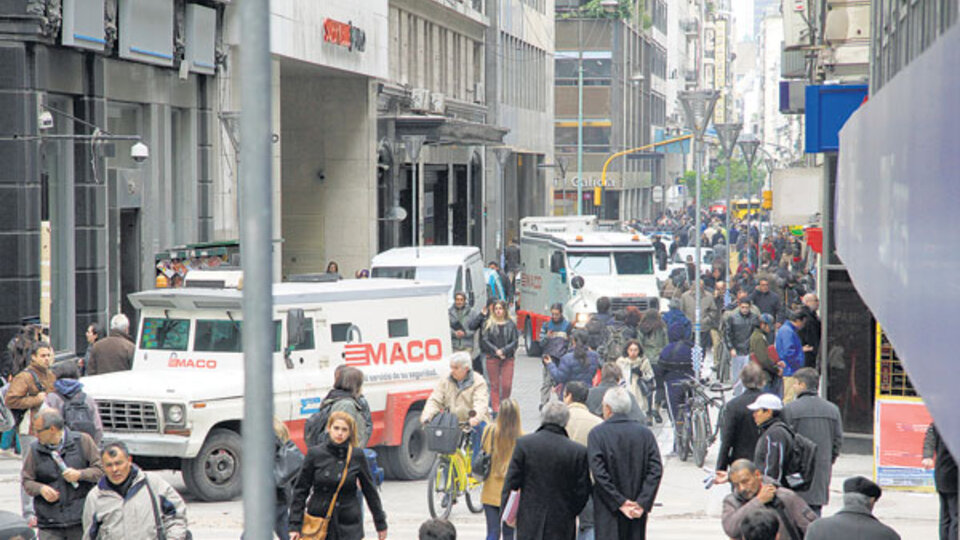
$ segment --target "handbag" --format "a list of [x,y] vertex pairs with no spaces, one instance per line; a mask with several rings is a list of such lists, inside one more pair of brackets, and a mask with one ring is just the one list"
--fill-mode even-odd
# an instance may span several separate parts
[[489,435],[496,429],[496,426],[491,426],[490,429],[486,430],[483,435],[479,452],[473,456],[471,465],[472,475],[479,480],[486,480],[490,473],[492,457],[491,453],[485,450],[486,442],[493,435]]
[[330,522],[339,493],[346,479],[352,454],[353,447],[348,445],[348,450],[346,464],[342,473],[340,481],[329,506],[325,517],[319,517],[311,515],[305,511],[301,528],[301,540],[325,540],[327,536]]
[[275,455],[273,474],[276,487],[283,488],[293,481],[300,471],[304,458],[303,454],[293,441],[288,440],[279,447]]

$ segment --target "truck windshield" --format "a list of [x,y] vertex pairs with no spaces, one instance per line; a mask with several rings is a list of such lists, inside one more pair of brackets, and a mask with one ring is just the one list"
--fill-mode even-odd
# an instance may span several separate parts
[[456,286],[456,290],[462,290],[462,273],[460,267],[456,266],[407,266],[403,267],[375,267],[372,271],[372,277],[390,278],[399,279],[415,279],[436,282]]
[[614,252],[614,259],[618,275],[647,275],[654,274],[652,253],[648,252],[622,252],[618,253]]
[[584,275],[610,275],[612,272],[610,256],[610,252],[568,252],[567,256],[569,268],[573,274]]
[[159,317],[154,318],[146,317],[143,322],[140,344],[140,348],[144,350],[162,350],[185,351],[187,348],[190,329],[190,319],[171,319]]

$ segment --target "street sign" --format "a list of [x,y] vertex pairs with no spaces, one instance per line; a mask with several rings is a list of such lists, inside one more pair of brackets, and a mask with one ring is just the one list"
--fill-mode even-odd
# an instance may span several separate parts
[[661,203],[663,200],[663,186],[654,186],[652,189],[652,201],[655,203]]

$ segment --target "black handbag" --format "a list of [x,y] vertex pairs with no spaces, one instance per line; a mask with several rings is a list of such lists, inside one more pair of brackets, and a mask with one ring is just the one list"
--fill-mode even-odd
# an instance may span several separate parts
[[277,488],[284,488],[294,480],[299,473],[305,458],[303,454],[293,441],[289,440],[279,446],[275,455],[274,466],[273,472],[275,484]]
[[490,473],[492,457],[491,453],[485,450],[486,442],[488,438],[488,434],[492,433],[497,427],[491,426],[489,430],[485,430],[481,442],[480,450],[472,457],[471,470],[472,475],[479,480],[486,480]]

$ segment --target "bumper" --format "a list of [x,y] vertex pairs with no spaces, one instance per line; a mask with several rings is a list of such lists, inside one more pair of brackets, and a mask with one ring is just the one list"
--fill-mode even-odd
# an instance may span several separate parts
[[190,439],[186,437],[156,433],[128,433],[104,432],[104,443],[117,440],[123,441],[134,456],[144,456],[190,458],[195,457],[197,453],[196,448],[190,456]]

